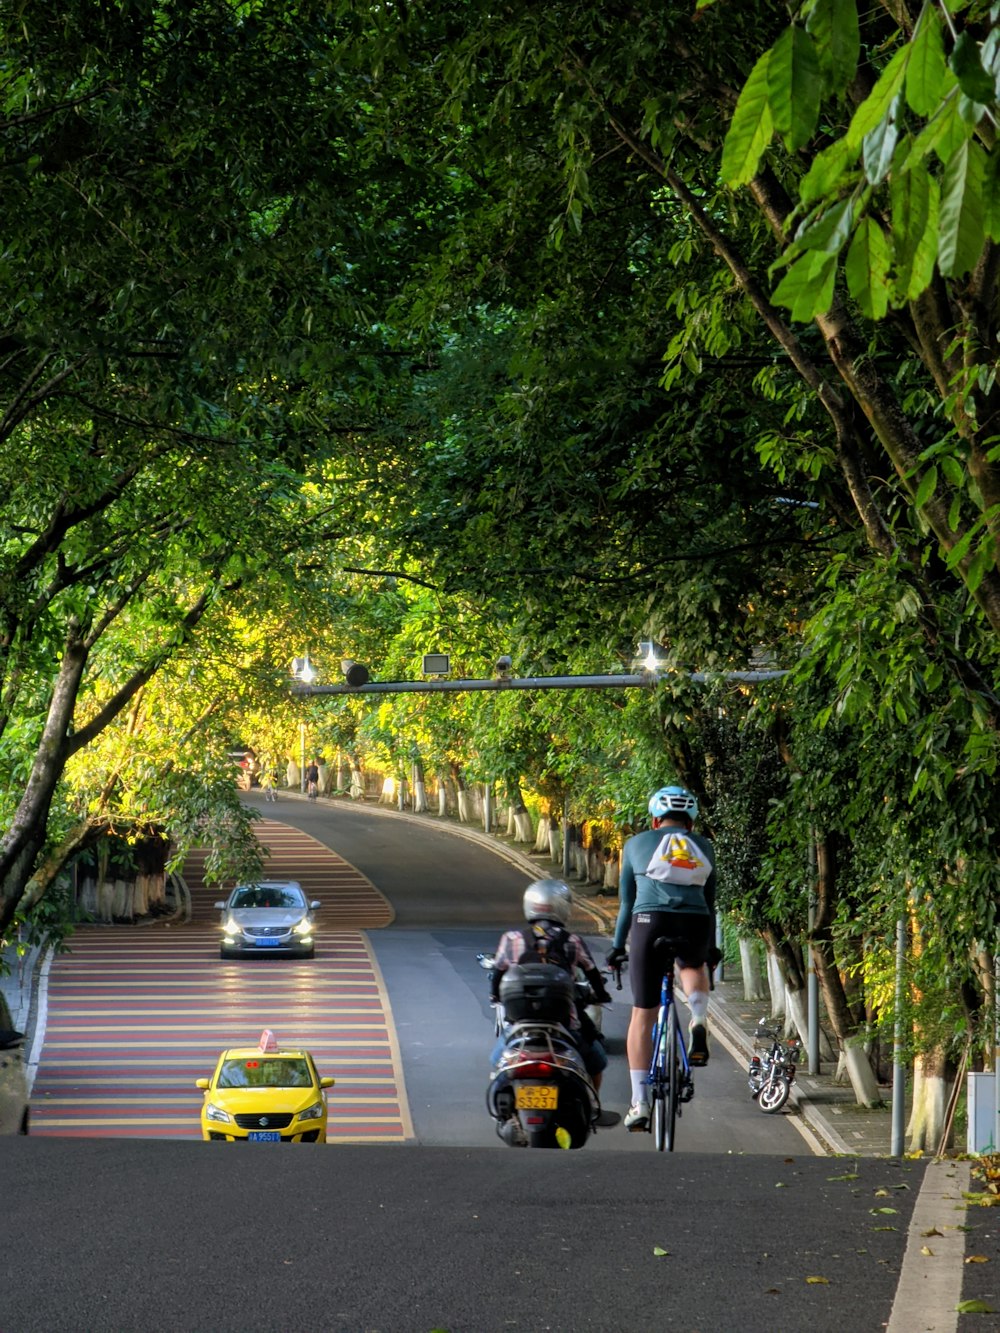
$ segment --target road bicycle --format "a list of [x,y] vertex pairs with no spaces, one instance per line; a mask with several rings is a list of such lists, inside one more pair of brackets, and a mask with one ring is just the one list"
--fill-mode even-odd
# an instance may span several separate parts
[[674,972],[677,955],[683,950],[685,941],[662,936],[654,942],[654,953],[663,958],[660,1003],[653,1032],[653,1050],[647,1081],[650,1087],[651,1115],[650,1124],[658,1151],[673,1151],[677,1118],[681,1115],[681,1106],[694,1096],[694,1086],[686,1044],[680,1024],[674,990]]
[[[646,1132],[652,1132],[657,1151],[674,1151],[676,1124],[683,1104],[691,1100],[694,1094],[694,1086],[686,1043],[680,1025],[674,990],[674,973],[677,956],[683,951],[685,941],[668,937],[659,937],[654,941],[653,952],[663,960],[660,1002],[652,1036],[652,1055],[646,1081],[649,1088],[651,1112]],[[621,989],[621,969],[616,967],[617,987]]]

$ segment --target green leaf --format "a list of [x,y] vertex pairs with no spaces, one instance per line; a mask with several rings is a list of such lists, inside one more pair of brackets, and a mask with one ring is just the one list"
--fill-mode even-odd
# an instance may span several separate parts
[[931,466],[921,479],[913,502],[917,508],[922,508],[933,495],[936,489],[938,480],[938,470],[936,466]]
[[937,223],[939,208],[939,184],[923,165],[911,171],[892,175],[892,226],[895,249],[895,265],[894,300],[899,301],[912,300],[928,287],[932,279],[937,257]]
[[818,117],[820,96],[819,65],[813,38],[799,25],[791,25],[781,36],[771,50],[767,66],[767,88],[775,129],[783,136],[788,150],[794,152],[808,142],[814,131]]
[[823,90],[826,95],[841,93],[854,77],[860,51],[860,28],[855,0],[816,0],[806,19],[806,29],[814,38],[824,85]]
[[656,1257],[669,1257],[669,1252],[658,1245],[653,1248],[653,1255]]
[[995,1313],[996,1311],[983,1300],[977,1298],[964,1300],[958,1303],[955,1308],[955,1311],[962,1314]]
[[949,62],[950,67],[957,79],[963,93],[973,101],[986,105],[993,100],[995,95],[995,88],[993,80],[983,67],[977,42],[968,31],[963,31],[955,43]]
[[828,253],[838,253],[847,239],[853,222],[852,200],[846,198],[816,216],[806,219],[783,254],[772,266],[772,271],[791,262],[800,254],[809,250],[816,250]]
[[984,223],[983,180],[985,165],[985,151],[976,143],[965,140],[946,165],[942,181],[939,223],[938,262],[942,274],[947,277],[963,275],[972,268],[981,254],[985,238]]
[[799,187],[799,196],[803,203],[808,204],[832,192],[844,183],[847,176],[847,169],[855,156],[845,139],[838,139],[815,156]]
[[774,123],[768,96],[768,74],[769,52],[765,52],[758,60],[740,94],[723,147],[721,174],[725,183],[734,188],[750,181],[756,173],[760,159],[774,132]]
[[791,310],[792,319],[805,323],[814,318],[816,314],[828,310],[832,302],[836,270],[837,256],[819,251],[810,251],[792,265],[773,294],[773,301]]
[[879,184],[887,174],[895,152],[898,138],[897,116],[902,102],[902,93],[896,95],[889,112],[864,139],[863,144],[862,158],[866,176],[871,184]]
[[948,72],[943,43],[941,21],[937,11],[933,6],[925,4],[912,42],[905,83],[906,102],[917,115],[929,116],[941,100],[946,84]]
[[994,241],[1000,241],[1000,154],[995,151],[988,155],[982,183],[983,205],[984,212],[983,219],[984,232]]
[[880,76],[871,93],[857,108],[849,125],[846,137],[855,152],[861,147],[864,139],[890,111],[905,79],[907,61],[910,49],[909,45],[904,45],[894,55]]
[[867,317],[878,320],[884,317],[889,304],[889,286],[888,277],[890,258],[889,246],[880,224],[872,217],[864,217],[855,231],[845,262],[845,274],[849,291]]
[[944,453],[939,460],[941,469],[950,485],[961,488],[965,485],[965,475],[962,465],[954,455]]

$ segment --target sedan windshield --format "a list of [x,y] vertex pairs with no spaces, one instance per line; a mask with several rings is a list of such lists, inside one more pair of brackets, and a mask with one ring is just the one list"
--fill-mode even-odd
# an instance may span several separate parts
[[304,1058],[284,1057],[262,1057],[246,1060],[228,1060],[224,1062],[217,1083],[218,1088],[267,1087],[307,1087],[312,1085],[313,1079],[308,1063]]
[[280,887],[259,886],[243,888],[235,891],[229,906],[236,911],[251,908],[271,908],[292,909],[304,906],[304,898],[298,891]]

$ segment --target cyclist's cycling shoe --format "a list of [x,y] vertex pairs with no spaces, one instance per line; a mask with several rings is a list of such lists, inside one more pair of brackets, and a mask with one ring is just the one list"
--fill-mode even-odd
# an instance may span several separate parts
[[709,1056],[706,1028],[704,1024],[695,1024],[690,1027],[689,1038],[689,1049],[688,1053],[689,1063],[692,1067],[702,1067],[708,1064]]
[[633,1104],[624,1117],[624,1127],[631,1132],[639,1132],[648,1130],[650,1114],[649,1103],[640,1101]]

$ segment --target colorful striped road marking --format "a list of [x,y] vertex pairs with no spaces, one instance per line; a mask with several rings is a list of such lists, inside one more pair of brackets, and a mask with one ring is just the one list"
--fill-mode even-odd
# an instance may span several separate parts
[[206,888],[201,875],[205,857],[194,855],[184,866],[193,906],[191,924],[141,928],[102,926],[81,928],[73,938],[72,953],[54,958],[48,977],[46,1030],[33,1090],[32,1133],[45,1136],[199,1138],[201,1095],[194,1080],[210,1075],[222,1048],[256,1043],[264,1027],[273,1029],[283,1044],[304,1046],[312,1052],[321,1073],[337,1079],[329,1094],[329,1143],[401,1142],[413,1136],[391,1010],[378,964],[363,931],[390,923],[392,907],[361,873],[308,836],[266,820],[262,838],[270,849],[267,874],[301,880],[309,897],[321,900],[316,956],[309,960],[219,958],[218,914],[211,904],[225,896],[225,888]]

